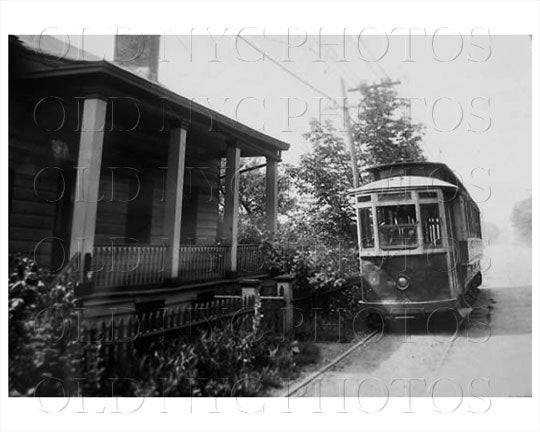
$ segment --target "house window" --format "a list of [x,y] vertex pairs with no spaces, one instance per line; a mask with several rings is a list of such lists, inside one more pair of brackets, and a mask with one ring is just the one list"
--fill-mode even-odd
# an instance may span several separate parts
[[394,205],[390,206],[381,206],[377,207],[377,222],[378,226],[379,242],[381,249],[385,250],[394,249],[408,249],[417,247],[417,220],[416,216],[415,205]]

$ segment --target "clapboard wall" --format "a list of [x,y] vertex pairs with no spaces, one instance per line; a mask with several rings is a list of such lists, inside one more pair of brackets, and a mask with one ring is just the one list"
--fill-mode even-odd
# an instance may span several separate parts
[[[95,244],[120,244],[135,243],[160,245],[167,242],[166,217],[167,198],[165,172],[168,141],[168,136],[160,136],[160,141],[154,146],[147,145],[143,138],[126,134],[116,138],[113,134],[105,139],[100,185],[100,198],[97,215]],[[199,134],[189,138],[186,152],[181,239],[182,244],[216,244],[218,228],[219,175],[220,156],[208,151]],[[129,158],[123,150],[127,140],[130,146]]]
[[[19,253],[32,254],[41,266],[55,270],[57,265],[62,265],[64,255],[69,247],[69,240],[66,236],[69,226],[67,205],[71,199],[73,179],[76,174],[75,167],[78,154],[78,145],[79,135],[74,126],[76,115],[68,110],[64,113],[43,103],[43,109],[36,110],[36,104],[41,97],[26,93],[21,88],[10,88],[9,113],[9,187],[8,193],[9,219],[9,254]],[[52,259],[53,252],[57,258]]]

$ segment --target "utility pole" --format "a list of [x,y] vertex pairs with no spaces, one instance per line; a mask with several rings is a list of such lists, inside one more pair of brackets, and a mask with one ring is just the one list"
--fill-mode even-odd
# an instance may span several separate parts
[[[353,188],[356,189],[359,187],[359,178],[358,167],[354,142],[354,137],[347,104],[347,93],[344,80],[341,77],[341,84],[343,100],[343,105],[342,105],[344,121],[347,132],[347,137],[349,148],[351,165],[353,177]],[[354,205],[356,220],[357,241],[359,248],[359,272],[362,277],[363,273],[362,266],[362,260],[360,255],[361,245],[360,210],[358,206],[356,195],[354,197]],[[362,284],[362,293],[363,291],[363,282]]]
[[354,138],[350,120],[349,113],[346,101],[347,101],[347,94],[344,80],[341,77],[341,83],[343,100],[343,104],[342,106],[345,126],[347,130],[347,137],[349,148],[351,164],[352,171],[353,177],[353,188],[358,188],[359,184],[359,178],[357,161],[356,154],[354,146]]
[[[353,174],[353,188],[357,188],[359,185],[359,177],[357,161],[356,154],[354,146],[354,137],[351,124],[348,108],[346,103],[347,97],[347,90],[343,78],[341,78],[341,82],[343,102],[342,106],[345,125],[347,132],[347,136],[349,148],[352,172]],[[400,81],[392,81],[372,86],[375,87],[380,87],[385,85],[389,85],[400,84]],[[359,86],[348,90],[349,92],[358,91],[362,88]]]

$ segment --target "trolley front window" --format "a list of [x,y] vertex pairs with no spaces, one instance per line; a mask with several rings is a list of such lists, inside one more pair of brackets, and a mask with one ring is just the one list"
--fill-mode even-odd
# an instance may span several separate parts
[[399,205],[381,206],[377,207],[377,219],[380,248],[384,250],[397,249],[409,249],[418,247],[417,224],[417,220],[415,204],[409,205]]
[[438,204],[434,203],[432,204],[421,204],[421,214],[424,245],[430,247],[442,247],[441,221],[440,220]]

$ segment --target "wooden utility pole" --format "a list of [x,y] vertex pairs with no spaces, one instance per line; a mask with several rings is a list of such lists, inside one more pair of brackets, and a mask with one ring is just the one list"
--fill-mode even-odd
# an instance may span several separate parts
[[357,188],[359,185],[359,178],[357,161],[355,149],[354,144],[354,138],[349,115],[347,104],[347,94],[344,80],[341,78],[341,83],[343,100],[343,104],[342,106],[345,126],[347,130],[347,137],[349,148],[351,164],[352,171],[353,177],[353,188]]
[[[357,161],[355,149],[354,144],[354,136],[351,123],[347,105],[346,101],[347,99],[347,90],[343,78],[341,78],[341,82],[343,102],[342,106],[345,125],[347,132],[347,136],[349,147],[350,157],[351,161],[351,165],[353,176],[353,188],[357,188],[359,185],[359,177]],[[400,81],[392,81],[372,86],[377,87],[388,85],[400,84]],[[348,90],[349,92],[358,91],[362,88],[359,86]]]

